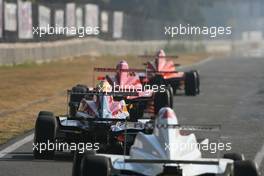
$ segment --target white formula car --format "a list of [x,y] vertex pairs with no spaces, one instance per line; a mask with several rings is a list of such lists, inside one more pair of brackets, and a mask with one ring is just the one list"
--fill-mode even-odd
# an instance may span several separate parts
[[[172,175],[177,176],[243,176],[258,176],[259,174],[256,165],[251,161],[247,160],[241,155],[233,153],[225,154],[223,158],[203,158],[202,153],[197,146],[190,148],[186,147],[184,150],[176,145],[174,144],[186,144],[186,146],[193,144],[198,144],[198,140],[194,134],[181,134],[182,129],[177,127],[182,127],[178,122],[177,118],[173,110],[169,108],[162,108],[153,125],[153,133],[147,134],[140,132],[137,135],[133,144],[130,149],[129,155],[107,155],[97,154],[90,152],[83,156],[80,163],[80,175],[85,176],[99,176],[122,175],[164,176],[168,176]],[[173,145],[174,147],[170,149],[166,149],[166,145]],[[209,139],[205,139],[200,143],[205,143]],[[210,129],[208,126],[206,128],[200,127],[201,132],[204,128]]]

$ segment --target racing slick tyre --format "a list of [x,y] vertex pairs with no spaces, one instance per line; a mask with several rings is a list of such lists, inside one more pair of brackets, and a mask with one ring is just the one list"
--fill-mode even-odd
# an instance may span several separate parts
[[45,115],[49,116],[53,116],[53,113],[48,111],[40,111],[38,115],[39,116],[44,115],[45,117]]
[[92,155],[85,155],[82,160],[81,163],[81,175],[84,176],[110,176],[111,172],[111,163],[110,159],[104,156]]
[[196,94],[200,94],[200,76],[198,71],[196,69],[194,72],[196,76],[195,75],[196,81]]
[[245,158],[243,154],[235,153],[227,153],[223,155],[223,158],[230,159],[234,161],[241,161],[245,160]]
[[[70,96],[69,107],[70,113],[69,111],[70,115],[71,116],[75,116],[76,113],[80,102],[84,96],[85,95],[79,94],[71,94]],[[76,85],[76,86],[72,88],[72,93],[87,93],[88,88],[84,85],[81,85],[80,84]]]
[[177,88],[175,86],[173,89],[173,94],[174,96],[177,95]]
[[195,72],[191,71],[189,72],[185,72],[185,79],[184,83],[185,95],[190,96],[195,96],[197,92],[197,83],[196,76]]
[[155,85],[160,86],[161,85],[165,85],[166,82],[165,81],[162,76],[163,75],[157,75],[152,79],[150,81],[150,85]]
[[144,112],[144,108],[141,107],[139,103],[136,103],[132,104],[133,107],[129,109],[130,121],[135,122],[140,118],[143,117]]
[[72,90],[73,92],[86,93],[88,89],[87,86],[78,84],[72,88]]
[[247,160],[243,160],[245,161],[235,161],[234,164],[234,176],[258,176],[260,175],[257,168],[256,164],[254,162]]
[[173,89],[171,85],[167,86],[167,88],[169,92],[170,100],[169,107],[172,108],[173,108],[173,95],[174,97]]
[[[56,120],[51,112],[47,112],[41,111],[43,112],[40,112],[36,121],[35,128],[34,145],[35,143],[36,149],[34,146],[33,152],[34,158],[37,159],[53,159],[55,150],[54,148],[55,142],[56,131],[57,127]],[[39,147],[44,144],[45,144],[45,148],[41,151]],[[51,148],[48,147],[52,145],[54,146]]]
[[156,92],[154,95],[154,110],[155,114],[158,114],[159,110],[164,107],[169,107],[170,105],[170,94],[168,89],[164,89],[166,90],[163,92]]
[[74,153],[73,162],[72,172],[72,176],[81,176],[81,161],[84,155],[89,155],[89,156],[97,154],[94,152],[96,151],[91,150],[84,153],[78,153],[80,152],[76,150]]

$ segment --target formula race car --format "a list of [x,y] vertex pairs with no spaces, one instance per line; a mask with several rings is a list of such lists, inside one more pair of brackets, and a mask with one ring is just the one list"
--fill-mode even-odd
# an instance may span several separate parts
[[[150,61],[143,64],[147,67],[146,73],[147,71],[147,75],[146,75],[150,82],[157,84],[157,83],[161,84],[170,85],[173,89],[174,96],[176,94],[177,90],[185,89],[184,90],[186,95],[189,95],[194,96],[200,93],[200,79],[199,74],[197,70],[193,70],[185,72],[176,70],[176,66],[179,66],[179,64],[174,64],[173,60],[167,58],[173,57],[171,56],[166,57],[165,51],[161,50],[160,50],[157,54],[154,61]],[[139,56],[142,57],[151,57],[149,56]]]
[[124,100],[117,101],[113,100],[113,95],[115,96],[119,94],[127,96],[137,96],[137,93],[127,92],[112,92],[108,90],[110,85],[105,80],[99,84],[102,89],[99,89],[102,91],[97,91],[86,93],[75,93],[71,91],[68,91],[68,95],[79,94],[83,95],[83,97],[74,116],[65,115],[54,117],[52,112],[40,111],[36,121],[35,128],[34,147],[33,151],[35,159],[53,159],[55,151],[62,151],[67,150],[73,151],[78,150],[79,143],[83,145],[87,148],[97,150],[98,153],[102,152],[105,153],[123,153],[125,145],[123,135],[125,129],[128,132],[135,132],[127,137],[131,140],[126,140],[127,151],[132,144],[135,136],[138,131],[142,131],[142,128],[134,127],[137,124],[143,122],[134,122],[130,128],[122,124],[127,123],[126,119],[129,115],[126,105]]
[[[211,176],[215,175],[222,176],[258,176],[259,174],[256,166],[252,161],[246,160],[239,154],[232,153],[226,154],[221,158],[203,158],[201,150],[198,147],[198,139],[194,133],[186,134],[182,134],[182,131],[187,129],[201,131],[217,131],[221,128],[217,125],[197,126],[183,126],[178,124],[177,118],[173,110],[169,108],[162,108],[159,113],[159,117],[156,120],[153,126],[154,128],[152,134],[147,134],[140,132],[136,136],[134,144],[130,147],[130,152],[128,156],[123,155],[104,155],[92,153],[88,153],[83,156],[80,163],[79,172],[82,176],[95,175],[99,176],[120,175],[129,175],[152,176],[156,175],[161,176],[168,176],[172,175],[177,176]],[[204,139],[199,143],[203,144],[208,143],[208,139]],[[165,146],[171,146],[168,150]]]
[[151,85],[143,84],[137,72],[143,69],[129,69],[128,63],[125,61],[120,61],[115,68],[94,68],[94,71],[99,72],[114,72],[116,75],[107,75],[101,79],[107,80],[113,88],[114,90],[119,91],[134,91],[138,92],[138,96],[130,96],[124,97],[126,103],[132,105],[132,108],[129,109],[130,117],[135,119],[143,116],[144,111],[153,113],[157,114],[161,108],[166,106],[173,107],[173,93],[170,88],[165,85],[160,84],[158,85]]

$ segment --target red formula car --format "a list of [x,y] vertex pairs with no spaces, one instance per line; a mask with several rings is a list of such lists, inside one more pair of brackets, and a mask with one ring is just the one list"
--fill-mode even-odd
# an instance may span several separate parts
[[[125,99],[126,103],[131,105],[131,108],[129,108],[130,117],[135,120],[143,116],[144,112],[153,113],[157,114],[160,108],[168,106],[168,107],[172,107],[172,92],[164,85],[152,85],[144,84],[140,78],[139,74],[136,72],[142,72],[142,69],[129,69],[128,63],[125,61],[120,61],[115,68],[94,68],[94,71],[99,72],[106,72],[110,73],[112,72],[116,74],[112,75],[107,75],[103,77],[100,77],[100,79],[104,79],[108,81],[113,88],[114,91],[120,91],[137,92],[139,96],[131,96],[121,97]],[[114,97],[117,99],[119,97]]]
[[[148,80],[150,84],[164,84],[167,86],[171,86],[173,90],[173,93],[176,94],[177,90],[184,90],[186,95],[194,96],[200,93],[200,80],[199,75],[197,70],[186,71],[186,72],[181,71],[177,71],[176,68],[179,64],[175,64],[172,59],[167,59],[172,56],[166,56],[164,51],[160,50],[157,54],[154,61],[150,61],[146,63],[144,63],[146,66],[146,72],[147,74],[145,76]],[[148,56],[142,56],[145,57],[150,57]]]

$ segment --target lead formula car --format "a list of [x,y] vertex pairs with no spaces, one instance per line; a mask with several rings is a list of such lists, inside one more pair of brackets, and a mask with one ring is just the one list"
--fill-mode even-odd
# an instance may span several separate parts
[[[147,72],[146,77],[148,79],[149,83],[160,84],[164,84],[168,86],[171,86],[175,95],[178,90],[184,90],[185,94],[185,95],[192,96],[198,95],[200,92],[200,76],[198,71],[196,70],[184,71],[177,71],[176,66],[179,66],[179,64],[175,64],[172,59],[169,59],[174,56],[166,56],[165,52],[163,50],[159,50],[156,56],[152,56],[150,57],[154,57],[154,61],[149,61],[145,63]],[[149,56],[143,56],[145,55],[139,57],[146,57],[148,58]]]

